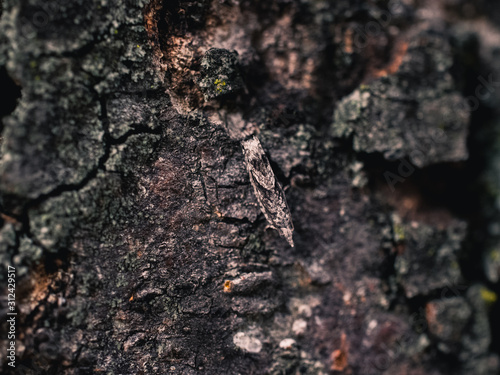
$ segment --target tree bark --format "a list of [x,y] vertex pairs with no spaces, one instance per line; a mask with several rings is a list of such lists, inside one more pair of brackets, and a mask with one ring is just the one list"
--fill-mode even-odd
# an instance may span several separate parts
[[[0,280],[7,293],[2,300],[1,363],[5,374],[412,374],[499,374],[500,331],[496,319],[500,286],[498,129],[500,124],[500,66],[496,57],[500,49],[499,6],[492,1],[425,1],[199,0],[77,1],[5,0],[0,9],[0,89],[7,98],[2,105]],[[9,267],[15,267],[15,369],[9,356]],[[263,153],[248,157],[248,137]],[[293,221],[293,249],[284,237],[290,234]]]

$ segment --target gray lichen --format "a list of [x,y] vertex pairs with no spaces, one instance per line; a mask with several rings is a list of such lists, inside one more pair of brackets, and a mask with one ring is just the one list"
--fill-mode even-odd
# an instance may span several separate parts
[[244,84],[240,72],[238,56],[237,52],[219,48],[210,48],[204,55],[201,63],[202,71],[202,76],[199,85],[203,92],[205,100],[224,97],[237,94],[244,89]]
[[[447,374],[446,366],[436,366],[437,348],[463,366],[462,374],[491,374],[498,357],[488,351],[491,337],[484,297],[494,298],[474,286],[462,286],[457,259],[468,227],[450,212],[451,219],[435,224],[416,217],[390,220],[378,199],[384,193],[369,190],[366,153],[378,152],[391,159],[406,155],[418,166],[464,159],[468,117],[450,73],[452,60],[445,27],[436,32],[428,24],[413,20],[412,15],[430,14],[424,3],[393,12],[391,33],[384,29],[375,43],[385,42],[383,57],[403,27],[418,28],[397,71],[363,85],[340,101],[330,128],[331,100],[350,92],[361,80],[360,70],[369,72],[378,46],[347,52],[343,63],[337,58],[354,24],[365,26],[367,17],[382,21],[380,3],[340,1],[332,2],[165,2],[157,0],[129,3],[73,1],[69,3],[17,2],[8,0],[3,10],[0,64],[22,85],[23,97],[15,112],[4,120],[4,148],[0,248],[1,266],[16,265],[28,298],[18,301],[24,321],[18,328],[23,333],[20,369],[26,374],[91,372],[164,374],[281,373],[325,374],[341,368],[353,374],[397,374],[405,372]],[[267,175],[282,181],[294,212],[295,248],[291,250],[262,217],[238,139],[214,120],[214,106],[236,121],[242,134],[255,131],[273,168]],[[443,307],[424,332],[413,326],[412,305],[428,303]],[[45,28],[35,28],[30,20],[40,8],[50,16]],[[436,300],[436,294],[459,291],[452,301]],[[463,309],[454,327],[445,326],[457,309]],[[181,106],[183,95],[201,99],[200,87],[207,101],[188,100]],[[276,192],[280,205],[285,205],[283,190]],[[339,139],[353,135],[354,147]],[[295,114],[282,119],[285,108]]]
[[368,153],[379,152],[389,161],[407,157],[418,167],[441,162],[465,160],[468,155],[466,144],[470,108],[464,99],[458,92],[450,74],[452,63],[451,48],[444,35],[427,32],[414,35],[414,40],[409,44],[408,49],[398,70],[395,74],[377,79],[368,85],[363,85],[338,103],[330,132],[335,137],[344,137],[353,136],[353,146],[355,151]]
[[394,224],[395,241],[401,241],[404,245],[404,251],[396,257],[395,266],[397,278],[403,287],[408,298],[412,298],[419,295],[426,295],[433,291],[445,288],[455,288],[463,282],[458,262],[457,254],[460,249],[460,245],[465,235],[466,226],[464,222],[454,221],[444,230],[440,230],[421,223],[415,223]]

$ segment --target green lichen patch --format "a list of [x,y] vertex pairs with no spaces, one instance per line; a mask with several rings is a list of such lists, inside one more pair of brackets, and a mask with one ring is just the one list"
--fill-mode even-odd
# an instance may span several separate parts
[[238,55],[235,51],[229,51],[225,49],[215,48],[211,48],[204,55],[201,63],[202,69],[202,77],[198,84],[203,92],[205,100],[226,97],[230,95],[235,95],[241,92],[244,88],[243,80],[241,76],[239,64]]

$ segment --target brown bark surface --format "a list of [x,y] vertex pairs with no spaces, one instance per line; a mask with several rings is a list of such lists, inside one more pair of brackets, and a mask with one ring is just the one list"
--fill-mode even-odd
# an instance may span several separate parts
[[[4,374],[228,374],[499,375],[500,336],[497,295],[500,290],[500,141],[500,63],[500,9],[494,1],[200,0],[75,1],[5,0],[0,9],[0,90],[3,94],[0,172],[0,280],[2,284],[0,362]],[[15,369],[8,357],[8,267],[15,267],[16,349]],[[253,135],[259,140],[265,156],[256,164],[244,156],[242,141]],[[257,186],[267,158],[272,172],[264,185],[278,189],[268,194]],[[287,203],[293,223],[293,249],[281,235],[288,224]]]

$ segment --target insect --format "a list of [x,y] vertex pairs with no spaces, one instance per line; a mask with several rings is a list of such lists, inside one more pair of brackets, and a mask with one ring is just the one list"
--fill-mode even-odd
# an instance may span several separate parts
[[277,230],[281,236],[287,240],[291,247],[294,247],[293,236],[293,232],[294,228],[290,212],[283,189],[277,180],[271,167],[268,159],[258,138],[253,135],[241,141],[245,160],[251,183],[254,189],[260,207],[270,226]]
[[[245,121],[241,113],[228,113],[223,108],[218,113],[219,119],[223,123],[230,138],[239,141],[243,150],[247,170],[260,207],[270,226],[277,230],[293,248],[293,225],[290,212],[283,189],[276,178],[268,159],[258,138],[254,135],[256,131],[255,125]],[[218,48],[212,48],[205,53],[202,62],[202,79],[198,82],[206,100],[220,99],[228,94],[234,94],[246,90],[240,71],[237,52]]]

